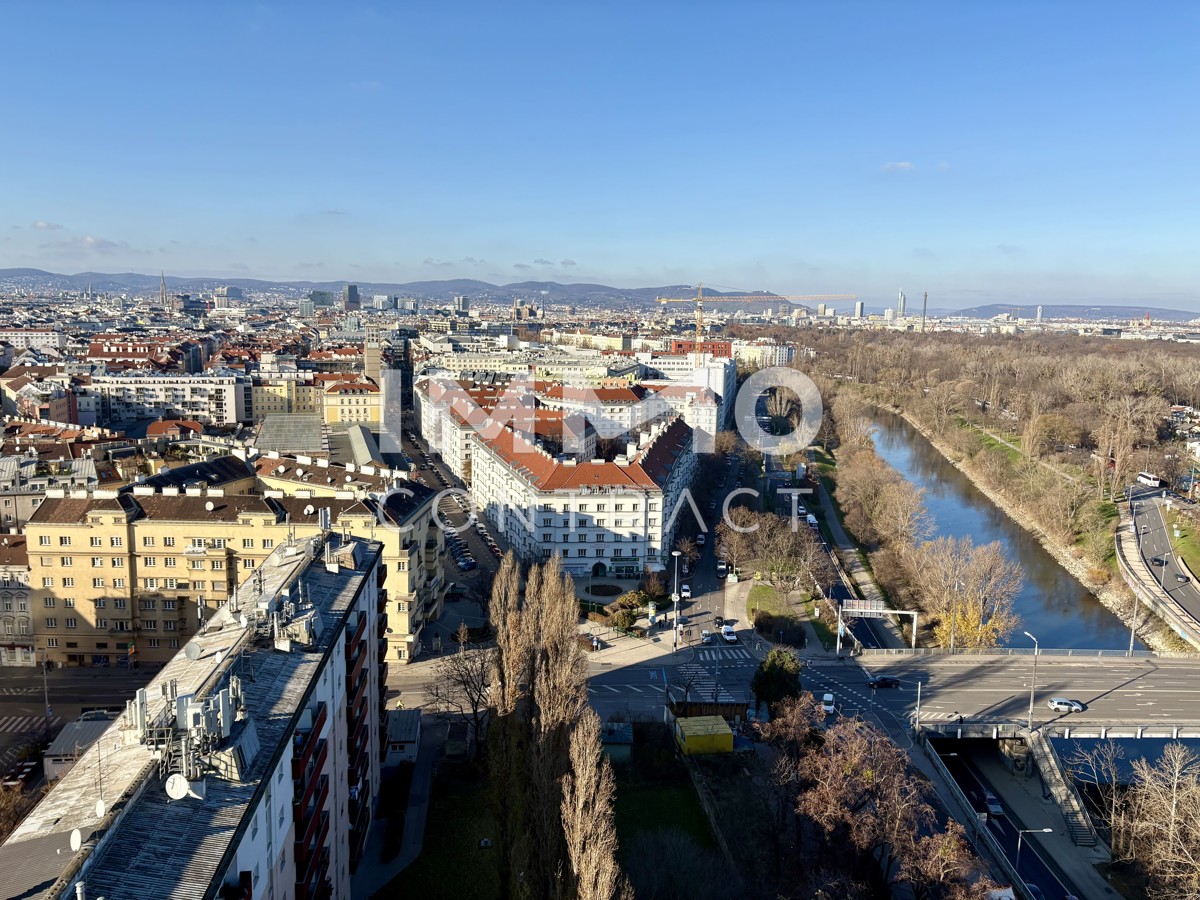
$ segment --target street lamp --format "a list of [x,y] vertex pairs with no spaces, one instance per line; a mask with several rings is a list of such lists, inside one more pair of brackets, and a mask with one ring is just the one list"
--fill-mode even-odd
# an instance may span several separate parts
[[1023,835],[1027,833],[1052,833],[1054,829],[1048,828],[1018,830],[1018,839],[1016,853],[1014,863],[1014,869],[1018,870],[1019,875],[1019,863],[1022,845]]
[[1034,656],[1033,671],[1030,688],[1030,699],[1028,719],[1028,730],[1032,732],[1032,724],[1034,709],[1034,695],[1036,684],[1036,673],[1039,650],[1038,640],[1027,631],[1023,633],[1035,643]]
[[672,550],[671,554],[675,561],[675,590],[672,596],[673,604],[673,652],[677,650],[679,633],[678,614],[678,604],[680,597],[679,568],[679,560],[682,554],[680,550]]
[[951,620],[950,653],[953,654],[955,645],[956,624],[957,614],[958,598],[961,594],[962,588],[962,582],[956,580],[954,599],[952,603],[951,616]]

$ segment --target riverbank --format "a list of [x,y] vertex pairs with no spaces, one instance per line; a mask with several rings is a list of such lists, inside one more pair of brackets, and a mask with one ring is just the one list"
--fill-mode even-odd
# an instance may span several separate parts
[[[925,438],[942,457],[969,479],[973,486],[1025,531],[1032,535],[1049,555],[1102,605],[1128,626],[1130,612],[1133,608],[1132,597],[1110,584],[1098,584],[1089,577],[1089,565],[1073,556],[1073,548],[1066,547],[1047,533],[1012,503],[989,486],[980,482],[967,467],[962,464],[941,441],[937,439],[918,421],[902,408],[880,405],[876,408],[899,416]],[[1164,640],[1162,632],[1168,627],[1162,621],[1145,610],[1138,613],[1149,618],[1137,628],[1136,635],[1147,647],[1158,653],[1177,652],[1177,648],[1172,647]],[[1129,591],[1122,578],[1120,585]]]

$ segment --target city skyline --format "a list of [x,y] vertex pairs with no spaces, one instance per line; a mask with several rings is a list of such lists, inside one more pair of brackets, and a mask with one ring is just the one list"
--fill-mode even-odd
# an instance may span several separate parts
[[1198,128],[1186,114],[1198,79],[1184,40],[1200,15],[1181,3],[1153,21],[1104,3],[1083,20],[1069,7],[962,8],[929,3],[914,11],[869,3],[850,8],[663,6],[639,11],[637,20],[596,9],[462,7],[453,14],[423,9],[216,6],[204,10],[75,7],[67,25],[35,6],[10,10],[13,29],[30,37],[12,50],[12,65],[27,81],[3,105],[18,136],[4,151],[0,265],[60,271],[166,271],[184,275],[321,281],[400,282],[463,277],[503,284],[528,280],[605,283],[619,287],[689,283],[790,293],[851,292],[878,306],[907,284],[947,307],[991,303],[1123,303],[1198,309],[1192,209],[1199,194],[1189,152]]

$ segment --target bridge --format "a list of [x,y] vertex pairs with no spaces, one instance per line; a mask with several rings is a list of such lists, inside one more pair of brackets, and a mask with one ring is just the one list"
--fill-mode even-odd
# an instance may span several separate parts
[[[1192,656],[1166,657],[1142,653],[1114,655],[1113,651],[1043,650],[1035,657],[1031,651],[966,652],[866,650],[856,660],[859,664],[832,662],[809,669],[814,682],[824,681],[839,688],[843,705],[888,712],[923,727],[941,731],[946,724],[990,727],[1025,727],[1029,724],[1030,690],[1033,686],[1033,727],[1056,735],[1086,737],[1200,737],[1200,658]],[[867,686],[862,670],[899,678],[901,688],[873,690]],[[1079,701],[1086,707],[1082,713],[1059,713],[1046,707],[1050,697],[1063,697]],[[919,724],[918,717],[918,684],[920,692]]]

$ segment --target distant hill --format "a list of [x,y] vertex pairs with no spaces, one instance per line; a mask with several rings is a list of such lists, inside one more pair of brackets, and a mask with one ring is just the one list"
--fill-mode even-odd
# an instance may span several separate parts
[[[433,299],[448,299],[456,295],[506,302],[521,298],[563,303],[585,303],[603,300],[639,305],[652,303],[659,296],[686,297],[694,295],[695,289],[687,284],[625,289],[599,284],[528,281],[499,285],[472,279],[429,280],[404,283],[286,281],[276,281],[248,278],[184,278],[166,275],[167,289],[173,293],[209,291],[221,285],[237,286],[246,290],[283,293],[298,296],[313,290],[341,291],[347,283],[356,283],[361,296],[368,298],[374,294],[395,294]],[[159,289],[161,276],[156,274],[83,272],[70,275],[53,273],[31,268],[0,269],[0,283],[28,290],[57,290],[82,291],[91,288],[98,292],[154,295]],[[706,290],[708,296],[722,296],[722,292]],[[771,302],[774,295],[763,293],[764,302]]]
[[[1139,320],[1149,314],[1153,320],[1185,322],[1200,318],[1197,313],[1183,310],[1127,305],[1080,305],[1042,304],[1043,319],[1077,319],[1083,321],[1124,321]],[[1034,319],[1037,313],[1037,305],[1016,306],[1009,304],[990,304],[956,311],[953,315],[975,318],[989,319],[1007,313],[1019,318]]]

